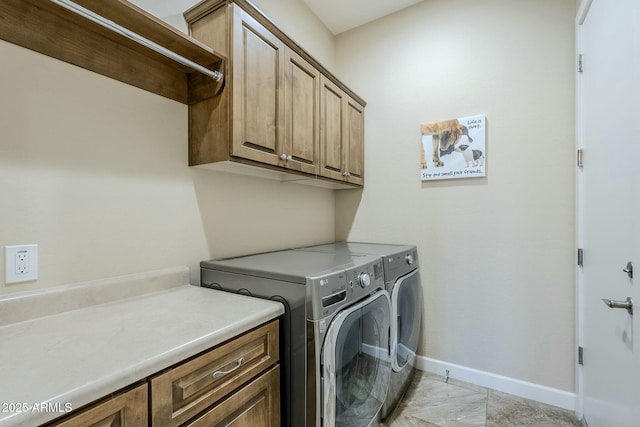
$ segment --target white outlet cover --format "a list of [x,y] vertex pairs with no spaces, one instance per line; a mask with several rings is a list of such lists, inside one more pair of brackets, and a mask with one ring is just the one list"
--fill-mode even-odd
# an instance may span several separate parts
[[[32,244],[30,245],[5,246],[5,268],[6,284],[38,280],[38,244]],[[23,260],[20,264],[20,269],[18,266],[19,259]],[[23,269],[25,273],[20,273]]]

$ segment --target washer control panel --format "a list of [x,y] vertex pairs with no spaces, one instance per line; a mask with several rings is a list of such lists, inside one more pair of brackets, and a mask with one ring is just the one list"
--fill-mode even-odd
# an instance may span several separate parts
[[342,309],[345,305],[349,305],[363,298],[380,289],[384,289],[384,280],[383,261],[381,257],[373,255],[354,255],[351,263],[331,269],[313,277],[307,277],[306,290],[307,305],[312,309],[307,311],[310,319],[316,320],[325,318]]
[[368,273],[360,273],[358,276],[358,284],[363,288],[365,288],[371,284],[371,278]]
[[357,300],[372,293],[373,292],[384,287],[383,265],[382,258],[380,258],[375,261],[359,266],[354,267],[346,271],[347,280],[352,293],[352,299]]

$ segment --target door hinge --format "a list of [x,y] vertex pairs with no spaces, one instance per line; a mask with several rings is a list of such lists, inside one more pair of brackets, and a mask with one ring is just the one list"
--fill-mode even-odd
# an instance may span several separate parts
[[579,365],[583,365],[584,363],[583,347],[581,346],[579,346],[578,349],[578,363]]
[[577,72],[579,73],[583,73],[583,56],[582,54],[578,54],[577,57]]
[[577,152],[577,167],[582,168],[583,166],[583,149],[578,149]]
[[578,248],[577,253],[577,265],[579,266],[583,266],[584,264],[584,252],[582,248]]

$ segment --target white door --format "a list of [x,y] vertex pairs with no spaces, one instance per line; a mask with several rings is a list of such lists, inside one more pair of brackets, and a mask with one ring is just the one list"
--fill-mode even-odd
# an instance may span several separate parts
[[[578,48],[583,57],[583,72],[578,75],[578,144],[584,148],[584,166],[579,174],[579,231],[584,252],[584,266],[579,277],[581,338],[584,351],[584,364],[582,368],[583,412],[589,427],[640,427],[640,115],[640,0],[593,0],[582,23],[578,25]],[[624,302],[630,296],[636,304],[634,316],[622,308],[609,308],[602,298]],[[630,260],[636,266],[635,277],[631,278],[623,271]]]

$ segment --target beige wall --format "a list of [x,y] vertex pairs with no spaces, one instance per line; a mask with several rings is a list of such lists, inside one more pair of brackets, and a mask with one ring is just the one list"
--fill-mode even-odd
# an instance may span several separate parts
[[[401,242],[416,244],[419,249],[425,300],[421,355],[427,357],[569,391],[574,390],[574,262],[574,89],[573,52],[575,4],[574,0],[430,0],[337,37],[336,51],[337,74],[368,102],[366,113],[366,185],[364,191],[336,193],[336,237],[360,241]],[[419,175],[420,123],[486,113],[487,121],[487,178],[420,183]]]
[[[366,189],[339,192],[237,176],[187,167],[187,107],[0,41],[1,114],[0,119],[0,246],[29,243],[40,244],[40,281],[4,286],[4,263],[0,262],[0,293],[118,275],[183,264],[192,268],[192,282],[198,282],[197,267],[200,260],[339,239],[413,243],[419,245],[425,294],[424,330],[421,355],[566,390],[573,390],[574,318],[573,21],[575,6],[571,0],[430,0],[394,15],[338,36],[335,53],[330,33],[296,0],[255,0],[256,5],[321,61],[368,101],[366,117]],[[418,166],[419,123],[475,114],[487,114],[487,178],[420,184]]]
[[[1,41],[0,94],[0,213],[0,248],[10,244],[39,244],[39,281],[5,286],[4,254],[0,263],[0,294],[187,264],[191,268],[193,284],[199,282],[198,262],[202,260],[331,241],[334,237],[335,197],[331,190],[214,172],[187,166],[187,107],[177,103]],[[290,32],[325,41],[306,46],[313,54],[333,61],[333,45],[326,43],[326,29],[321,24],[311,25],[309,19],[298,20],[299,8],[288,10],[283,6],[271,17]]]
[[[317,59],[329,70],[334,70],[334,36],[314,14],[302,0],[249,0],[253,4],[267,16],[283,31]],[[183,11],[187,10],[196,4],[202,2],[199,0],[130,0],[135,4],[184,32],[188,32],[187,26],[183,16]]]
[[263,12],[285,33],[313,56],[331,72],[335,70],[335,59],[334,36],[321,22],[306,5],[303,0],[250,0],[253,4]]

